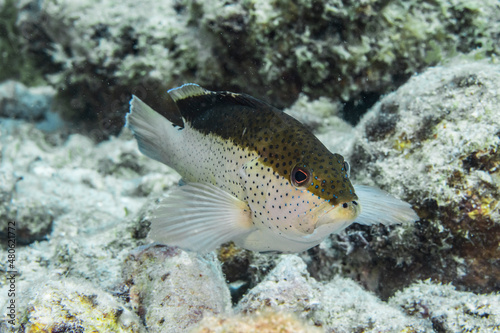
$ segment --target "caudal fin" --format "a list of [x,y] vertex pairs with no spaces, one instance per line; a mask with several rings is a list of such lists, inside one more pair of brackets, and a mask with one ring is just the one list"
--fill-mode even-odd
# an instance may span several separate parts
[[126,124],[132,131],[138,143],[139,149],[144,155],[163,163],[168,164],[168,154],[167,152],[169,131],[173,131],[173,126],[170,121],[155,111],[136,96],[134,94],[130,102],[130,111],[126,116]]
[[394,224],[415,222],[420,219],[409,203],[408,203],[392,196],[386,192],[374,187],[359,185],[355,185],[354,188],[361,204],[361,214],[356,218],[355,222],[361,224],[369,225],[376,224],[384,224],[389,225]]

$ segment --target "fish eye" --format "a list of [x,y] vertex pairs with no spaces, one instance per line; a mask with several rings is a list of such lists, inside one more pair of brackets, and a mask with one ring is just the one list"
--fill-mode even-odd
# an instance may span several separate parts
[[311,173],[310,170],[304,167],[299,166],[295,166],[291,174],[291,181],[294,186],[298,187],[303,186],[307,186],[308,183],[311,177]]
[[344,169],[348,177],[350,177],[350,166],[348,162],[346,161],[344,161],[343,166]]

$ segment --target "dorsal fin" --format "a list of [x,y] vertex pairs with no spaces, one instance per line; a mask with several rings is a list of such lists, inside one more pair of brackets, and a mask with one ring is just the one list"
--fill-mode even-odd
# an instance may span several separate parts
[[179,87],[168,90],[168,92],[172,98],[176,103],[181,100],[186,99],[192,97],[204,95],[209,93],[211,92],[207,90],[196,84],[192,83],[187,83]]
[[207,90],[196,84],[192,83],[188,83],[179,87],[171,89],[168,92],[176,104],[182,116],[188,120],[192,120],[205,111],[214,107],[243,106],[257,109],[260,108],[271,108],[277,110],[270,105],[264,102],[245,94],[240,94],[224,91],[215,92]]

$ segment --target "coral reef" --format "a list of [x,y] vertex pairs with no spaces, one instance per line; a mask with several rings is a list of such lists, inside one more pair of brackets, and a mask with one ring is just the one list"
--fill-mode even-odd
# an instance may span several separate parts
[[[77,1],[0,0],[0,222],[0,255],[5,258],[6,221],[16,221],[17,246],[16,251],[17,327],[6,324],[9,284],[5,259],[0,260],[0,332],[94,332],[232,332],[245,331],[278,332],[492,332],[500,330],[500,223],[500,130],[499,97],[500,3],[496,0],[409,0],[317,1],[253,0]],[[132,92],[159,111],[173,106],[164,91],[186,82],[196,82],[210,89],[244,92],[278,105],[310,127],[331,150],[343,154],[351,164],[354,182],[379,187],[411,203],[422,220],[412,225],[391,227],[354,225],[307,252],[296,255],[258,254],[225,243],[216,253],[201,255],[147,242],[151,212],[157,200],[180,179],[171,169],[140,154],[129,130],[121,127]]]
[[38,60],[39,67],[57,91],[65,116],[85,122],[101,130],[94,137],[101,139],[112,133],[117,133],[123,125],[123,117],[131,91],[157,110],[165,105],[165,89],[187,82],[195,82],[208,88],[240,91],[272,100],[274,105],[288,106],[303,92],[314,98],[325,96],[347,103],[342,111],[353,122],[384,93],[398,87],[414,73],[460,52],[466,53],[479,48],[478,55],[499,54],[500,6],[496,0],[465,1],[461,0],[441,0],[432,2],[388,0],[371,0],[356,2],[306,0],[293,3],[281,0],[267,1],[149,1],[145,2],[108,0],[99,2],[23,0],[19,2],[18,28],[22,35],[20,40],[26,52]]
[[[416,280],[429,278],[446,283],[451,282],[459,288],[479,292],[494,291],[500,289],[500,254],[498,247],[500,228],[499,198],[500,194],[500,156],[498,151],[500,142],[500,118],[498,113],[500,72],[498,64],[457,60],[445,66],[436,67],[416,76],[395,92],[382,99],[362,120],[357,128],[359,136],[350,158],[355,182],[376,185],[412,203],[422,219],[415,225],[388,229],[381,227],[369,228],[353,226],[345,234],[335,237],[331,247],[317,248],[310,252],[308,260],[313,277],[328,279],[338,271],[357,280],[386,299],[396,290]],[[325,262],[336,268],[328,271],[322,268]]]
[[[167,168],[150,161],[139,153],[130,133],[125,133],[123,138],[111,140],[98,145],[88,138],[80,135],[68,136],[60,131],[49,133],[37,129],[35,125],[25,121],[0,118],[0,209],[2,237],[0,253],[4,259],[6,239],[5,231],[8,221],[16,221],[16,234],[17,238],[16,261],[19,273],[17,280],[18,293],[16,297],[20,319],[27,318],[28,304],[40,283],[41,277],[64,281],[69,278],[92,281],[93,287],[101,290],[114,291],[122,282],[122,265],[131,250],[142,242],[138,237],[134,237],[133,230],[137,229],[135,217],[147,200],[147,195],[137,189],[143,187],[152,191],[147,194],[158,195],[177,181],[178,177]],[[0,303],[5,305],[8,287],[3,274],[0,283]],[[103,166],[113,165],[113,174]],[[1,271],[9,270],[3,264],[7,261],[2,260]]]

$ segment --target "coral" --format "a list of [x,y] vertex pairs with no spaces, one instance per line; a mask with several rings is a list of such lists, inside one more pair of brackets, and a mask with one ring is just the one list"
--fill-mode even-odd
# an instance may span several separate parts
[[231,306],[230,295],[218,261],[212,253],[203,258],[194,253],[189,253],[173,248],[162,245],[150,245],[136,250],[129,256],[124,265],[124,276],[127,284],[130,288],[130,303],[145,321],[149,332],[183,332],[207,315],[215,315],[227,312]]
[[[362,120],[357,128],[359,138],[349,159],[351,163],[355,182],[376,185],[413,204],[421,219],[418,224],[388,229],[383,227],[370,228],[355,226],[347,230],[346,234],[335,237],[331,248],[315,249],[309,255],[319,261],[311,260],[311,273],[318,278],[328,279],[337,271],[362,282],[365,286],[386,298],[396,290],[416,280],[429,278],[446,283],[451,282],[457,287],[478,292],[498,291],[500,278],[500,256],[497,250],[500,232],[500,214],[499,210],[500,184],[499,171],[500,117],[498,112],[500,72],[497,64],[456,60],[445,66],[434,67],[414,77],[400,89],[382,99]],[[322,269],[327,262],[337,268],[329,271]]]
[[[45,133],[21,111],[16,119],[0,119],[0,219],[18,219],[20,237],[23,226],[29,230],[29,246],[18,244],[16,252],[19,321],[27,331],[126,331],[138,332],[235,331],[234,326],[262,330],[270,326],[290,331],[363,332],[453,332],[463,330],[498,331],[498,294],[482,295],[460,291],[439,281],[450,281],[458,288],[484,292],[495,289],[498,278],[497,258],[498,232],[498,132],[498,66],[486,63],[454,63],[435,68],[413,78],[399,90],[381,100],[356,128],[349,127],[343,132],[338,106],[325,97],[314,101],[303,95],[289,112],[304,111],[303,117],[332,149],[343,152],[352,164],[352,175],[357,182],[375,184],[412,203],[423,219],[417,224],[393,228],[356,226],[301,255],[269,255],[243,251],[230,244],[223,246],[218,253],[221,263],[214,254],[199,255],[156,244],[145,246],[153,203],[179,181],[179,176],[169,168],[140,154],[130,132],[126,128],[120,135],[98,144],[90,138],[79,134],[68,135],[65,128]],[[0,277],[0,315],[5,319],[8,283],[3,273]],[[40,223],[51,220],[50,229],[39,231]],[[431,276],[435,282],[412,282]],[[20,96],[16,95],[8,102],[15,106]],[[328,116],[328,127],[317,120]],[[0,331],[9,331],[2,321]],[[3,260],[0,271],[8,270]]]
[[19,5],[18,27],[23,36],[20,40],[29,54],[36,56],[40,68],[56,89],[66,117],[86,122],[100,130],[95,136],[100,139],[121,129],[130,94],[134,93],[158,110],[168,107],[165,90],[186,82],[195,82],[208,88],[243,92],[265,99],[270,99],[274,105],[289,106],[302,92],[313,98],[324,96],[346,103],[344,112],[352,123],[384,93],[398,87],[414,73],[460,52],[466,53],[479,48],[478,56],[499,54],[499,3],[495,0],[468,1],[460,0],[419,1],[373,0],[358,2],[304,0],[293,3],[289,1],[185,1],[179,0],[138,2],[130,0],[82,1],[46,1],[22,0]]
[[135,333],[146,332],[138,316],[118,302],[109,294],[95,288],[83,280],[64,279],[64,281],[53,281],[33,286],[31,292],[34,297],[28,304],[26,312],[20,314],[20,323],[27,332],[37,333],[60,332],[100,332]]
[[188,24],[188,17],[184,12],[182,3],[177,1],[149,1],[145,3],[138,3],[130,0],[122,1],[108,0],[103,2],[92,2],[70,1],[65,2],[49,1],[44,2],[39,6],[30,1],[20,2],[19,28],[26,33],[26,48],[32,53],[41,53],[40,57],[46,57],[50,59],[41,66],[49,81],[58,91],[57,101],[64,113],[65,118],[79,120],[97,128],[93,135],[98,140],[112,133],[117,134],[123,126],[123,117],[132,93],[137,95],[159,110],[163,109],[166,97],[165,90],[175,84],[196,79],[190,74],[196,71],[197,64],[203,63],[208,65],[212,59],[201,54],[202,40],[197,38],[195,32]]

